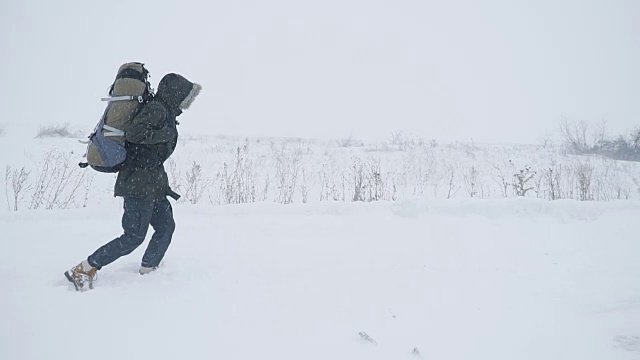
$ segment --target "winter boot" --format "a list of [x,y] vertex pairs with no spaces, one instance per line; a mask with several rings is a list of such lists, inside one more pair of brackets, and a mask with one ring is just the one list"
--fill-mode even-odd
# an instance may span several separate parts
[[77,291],[84,291],[88,290],[93,289],[93,281],[96,277],[97,273],[97,269],[93,267],[89,264],[87,260],[84,261],[64,273],[69,282],[73,283]]
[[139,274],[141,275],[145,275],[156,270],[158,268],[157,266],[153,267],[147,267],[141,266],[139,270]]

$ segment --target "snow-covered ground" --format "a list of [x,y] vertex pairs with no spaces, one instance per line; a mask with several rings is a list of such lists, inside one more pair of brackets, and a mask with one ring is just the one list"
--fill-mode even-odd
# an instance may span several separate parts
[[161,269],[145,277],[136,274],[144,246],[100,271],[94,291],[75,293],[61,274],[106,241],[119,235],[119,200],[109,200],[115,206],[65,210],[0,212],[2,234],[0,258],[0,359],[109,359],[555,359],[636,359],[640,357],[640,245],[637,232],[640,204],[636,201],[599,202],[549,201],[528,198],[495,200],[410,200],[369,203],[329,202],[283,205],[271,202],[222,206],[177,204],[174,208],[178,229]]
[[[114,176],[76,168],[85,147],[74,138],[34,138],[35,130],[6,127],[0,138],[0,183],[5,196],[0,196],[0,286],[5,290],[0,302],[0,359],[349,359],[640,359],[640,246],[635,229],[640,213],[640,164],[569,155],[554,145],[448,144],[397,136],[389,141],[365,144],[352,139],[338,140],[209,137],[185,134],[167,167],[173,187],[185,196],[174,206],[177,225],[174,241],[160,270],[144,278],[136,273],[144,247],[100,271],[95,291],[76,294],[61,274],[120,232],[121,200],[112,198]],[[518,173],[528,180],[519,188]],[[524,198],[515,195],[527,188]]]

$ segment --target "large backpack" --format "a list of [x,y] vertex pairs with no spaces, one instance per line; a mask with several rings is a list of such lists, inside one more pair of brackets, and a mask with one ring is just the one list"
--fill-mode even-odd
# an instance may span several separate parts
[[78,164],[83,168],[89,166],[100,172],[113,173],[117,172],[126,160],[125,133],[131,124],[134,117],[148,101],[152,99],[153,93],[148,78],[148,72],[143,63],[133,62],[124,64],[119,68],[116,78],[109,91],[109,97],[101,99],[108,103],[103,115],[89,138],[86,154],[86,162]]

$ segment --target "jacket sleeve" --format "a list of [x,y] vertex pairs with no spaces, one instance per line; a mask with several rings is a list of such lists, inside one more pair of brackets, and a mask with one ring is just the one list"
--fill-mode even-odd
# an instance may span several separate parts
[[166,126],[167,112],[163,105],[151,102],[145,105],[139,113],[134,118],[131,127],[125,133],[126,140],[132,143],[148,145],[170,142],[172,139],[172,133],[170,128]]

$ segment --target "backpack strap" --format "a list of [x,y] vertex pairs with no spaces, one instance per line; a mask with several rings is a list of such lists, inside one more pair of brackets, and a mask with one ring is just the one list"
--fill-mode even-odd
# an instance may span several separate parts
[[146,99],[142,96],[114,96],[116,97],[101,98],[101,101],[109,102],[126,101],[130,101],[135,100],[139,102],[140,103],[144,103]]
[[103,136],[108,137],[121,137],[125,135],[125,132],[119,129],[112,127],[108,125],[104,124],[103,127],[104,131]]

